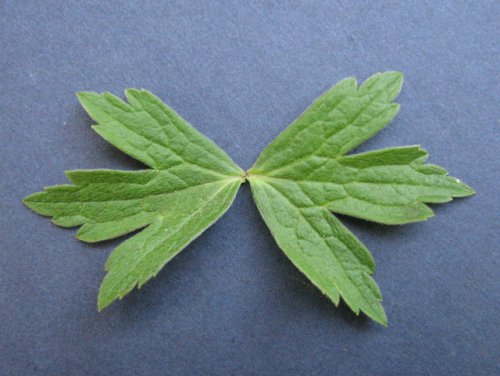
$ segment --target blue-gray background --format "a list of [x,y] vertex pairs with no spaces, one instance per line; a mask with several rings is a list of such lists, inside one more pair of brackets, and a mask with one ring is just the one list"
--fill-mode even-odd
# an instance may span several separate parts
[[[37,1],[0,1],[1,220],[0,289],[0,375],[151,375],[155,374],[252,375],[499,375],[499,290],[498,286],[499,202],[497,191],[499,130],[499,4],[494,1],[465,1],[197,2]],[[136,169],[142,166],[101,140],[90,128],[91,122],[73,95],[79,90],[110,91],[121,95],[126,87],[146,88],[157,94],[197,128],[224,148],[243,168],[249,168],[261,150],[322,92],[349,74],[363,80],[376,71],[402,70],[407,78],[399,101],[403,106],[394,123],[357,150],[421,143],[431,153],[431,159],[478,190],[475,197],[436,207],[436,217],[424,223],[389,228],[346,218],[345,223],[366,243],[377,261],[376,278],[383,292],[390,324],[387,330],[363,317],[356,318],[344,305],[337,309],[290,264],[275,244],[253,204],[248,186],[244,186],[228,213],[163,269],[157,278],[100,314],[96,309],[96,299],[106,257],[120,240],[90,246],[73,239],[74,231],[61,229],[24,207],[20,199],[44,186],[67,182],[62,171],[80,168]]]

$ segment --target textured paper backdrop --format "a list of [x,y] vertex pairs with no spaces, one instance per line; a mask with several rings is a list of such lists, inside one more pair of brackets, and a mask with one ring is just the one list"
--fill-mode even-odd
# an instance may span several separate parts
[[[97,1],[4,1],[0,2],[0,133],[1,187],[0,218],[0,375],[8,375],[406,375],[499,375],[499,195],[499,7],[496,1],[455,1],[207,2]],[[384,295],[390,326],[386,329],[363,317],[356,318],[344,305],[337,309],[291,265],[275,244],[252,202],[249,187],[245,186],[226,215],[171,262],[157,278],[100,314],[96,310],[96,299],[106,257],[121,240],[89,246],[74,239],[74,231],[58,228],[21,205],[21,198],[46,186],[66,182],[63,170],[82,168],[138,169],[141,165],[108,145],[90,129],[92,122],[77,103],[74,93],[81,90],[108,91],[121,95],[126,87],[147,88],[158,95],[198,129],[219,144],[244,168],[249,168],[261,150],[327,88],[349,74],[363,80],[376,71],[402,70],[407,78],[399,101],[403,107],[393,123],[358,150],[419,143],[431,153],[430,161],[443,166],[477,190],[477,196],[436,207],[436,217],[424,223],[391,228],[343,218],[373,253],[377,264],[376,278]]]

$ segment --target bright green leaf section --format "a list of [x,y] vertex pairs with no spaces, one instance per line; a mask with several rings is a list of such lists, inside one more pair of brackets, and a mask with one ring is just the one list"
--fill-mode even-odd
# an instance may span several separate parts
[[320,167],[284,175],[275,176],[272,170],[267,175],[274,186],[284,191],[293,203],[300,206],[323,206],[335,212],[385,224],[401,224],[425,220],[434,214],[425,203],[444,203],[455,197],[467,196],[473,193],[471,189],[456,179],[446,175],[446,171],[439,167],[424,163],[428,153],[416,146],[409,147],[391,148],[344,157],[331,158]]
[[296,266],[321,290],[337,303],[340,295],[355,312],[363,311],[374,320],[386,324],[385,314],[380,304],[381,298],[379,290],[370,276],[374,270],[373,260],[366,249],[329,211],[335,212],[385,224],[401,224],[424,220],[434,214],[425,203],[444,203],[455,197],[463,197],[475,193],[472,189],[451,176],[441,167],[425,163],[428,154],[417,146],[399,147],[346,156],[345,154],[374,135],[389,123],[398,112],[400,106],[392,102],[402,88],[403,76],[398,72],[377,73],[358,86],[354,78],[345,79],[321,96],[262,152],[255,164],[248,172],[253,194],[263,217],[280,247]]
[[161,215],[157,216],[152,224],[146,229],[117,247],[110,257],[106,265],[107,274],[104,280],[99,294],[98,305],[100,310],[118,297],[122,297],[132,289],[136,284],[140,287],[152,277],[156,275],[165,264],[202,232],[213,223],[229,208],[235,197],[242,180],[233,179],[228,181],[221,181],[189,188],[190,193],[180,192],[169,195],[165,202],[168,208]]
[[242,181],[242,171],[219,147],[198,132],[156,97],[147,91],[130,89],[126,91],[129,104],[110,94],[79,93],[78,97],[90,115],[98,124],[94,128],[101,136],[118,148],[153,168],[139,171],[85,170],[68,171],[67,176],[74,185],[62,185],[46,188],[44,192],[34,194],[24,199],[27,205],[40,214],[51,217],[55,224],[65,227],[81,226],[76,236],[82,241],[93,242],[114,238],[145,227],[141,232],[121,244],[111,255],[106,266],[108,273],[101,287],[99,295],[99,309],[103,308],[116,299],[122,297],[136,285],[140,286],[157,274],[166,263],[222,215],[230,206]]
[[382,297],[376,284],[370,276],[374,269],[373,259],[365,247],[327,209],[317,206],[300,206],[289,197],[290,193],[272,184],[273,178],[253,177],[249,179],[253,194],[259,210],[277,242],[279,246],[293,263],[300,270],[325,294],[337,305],[339,301],[339,293],[351,309],[357,314],[361,310],[377,322],[386,325],[387,321],[386,316],[381,304]]
[[396,115],[399,109],[399,105],[391,102],[399,93],[403,80],[403,76],[400,72],[377,73],[358,87],[356,79],[351,77],[344,79],[313,102],[311,106],[267,147],[258,158],[252,170],[256,173],[273,171],[282,175],[305,169],[313,169],[320,166],[328,159],[346,153],[371,137],[388,124]]
[[[220,184],[229,185],[242,179],[235,177],[214,180],[207,176],[186,175],[182,178],[168,170],[117,171],[111,170],[76,170],[67,172],[67,175],[75,185],[63,185],[46,188],[45,192],[37,193],[27,197],[24,202],[34,210],[43,215],[52,217],[55,224],[65,227],[73,227],[82,225],[77,234],[78,239],[88,242],[95,242],[110,239],[123,235],[152,223],[160,215],[173,210],[171,206],[172,196],[185,198],[187,206],[199,199],[205,199],[213,187]],[[182,207],[175,207],[181,212]]]
[[385,224],[400,224],[424,220],[433,215],[427,203],[442,203],[475,193],[472,189],[449,175],[442,167],[425,163],[428,154],[417,146],[398,147],[351,155],[344,155],[377,133],[395,117],[400,107],[393,102],[402,87],[403,77],[399,72],[376,73],[359,86],[354,78],[345,79],[321,96],[262,152],[255,164],[246,174],[215,144],[192,127],[159,99],[145,90],[126,90],[127,103],[112,94],[78,93],[78,99],[97,124],[92,128],[108,142],[152,169],[136,171],[88,170],[68,171],[67,176],[73,184],[50,187],[25,199],[27,205],[40,214],[51,217],[55,224],[65,227],[81,226],[76,236],[81,240],[94,243],[143,229],[115,249],[106,263],[107,274],[99,291],[98,308],[102,309],[137,286],[141,286],[158,273],[164,265],[213,223],[229,208],[242,182],[248,179],[259,210],[279,246],[295,265],[325,294],[337,305],[341,297],[356,314],[361,311],[385,326],[387,322],[379,289],[371,276],[374,272],[374,261],[367,249],[331,212],[335,212]]
[[[425,151],[417,147],[402,147],[400,148],[391,148],[344,157],[338,159],[340,175],[344,178],[334,179],[328,179],[334,184],[341,184],[343,191],[343,195],[325,203],[326,207],[335,212],[385,224],[402,224],[424,220],[433,215],[432,210],[424,203],[444,203],[450,201],[454,197],[464,197],[475,193],[472,189],[455,178],[447,175],[446,171],[438,166],[424,163],[428,155]],[[322,175],[321,171],[318,176]]]
[[191,166],[194,170],[199,171],[207,170],[212,173],[240,175],[241,170],[218,146],[196,130],[153,94],[145,90],[127,89],[126,94],[129,104],[109,93],[99,94],[91,92],[82,92],[78,93],[79,100],[88,113],[99,124],[93,127],[96,132],[114,146],[138,160],[155,169],[164,169],[180,163]]

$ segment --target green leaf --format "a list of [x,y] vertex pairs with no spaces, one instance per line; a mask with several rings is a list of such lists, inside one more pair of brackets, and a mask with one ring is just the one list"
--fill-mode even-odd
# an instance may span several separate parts
[[310,171],[321,166],[331,158],[346,153],[371,137],[388,124],[396,115],[399,110],[399,105],[391,102],[399,93],[404,78],[400,72],[389,72],[382,74],[375,74],[367,80],[358,89],[355,77],[347,78],[343,80],[321,96],[268,147],[264,150],[257,160],[252,170],[279,173],[284,170],[297,173],[300,169],[305,169],[303,176],[307,175],[306,171]]
[[93,128],[109,142],[128,154],[153,168],[140,171],[87,170],[68,171],[67,176],[74,185],[63,185],[46,188],[44,192],[34,194],[25,198],[25,203],[40,214],[51,217],[55,224],[65,227],[82,226],[77,233],[77,239],[88,242],[95,242],[117,237],[145,227],[141,232],[121,244],[111,255],[106,265],[107,274],[99,292],[99,309],[104,308],[114,300],[122,297],[136,285],[140,286],[157,274],[166,263],[220,217],[230,206],[242,181],[242,171],[221,149],[194,129],[148,91],[126,90],[129,105],[111,94],[79,93],[78,97],[92,118],[99,124]]
[[454,198],[471,195],[475,192],[457,179],[447,176],[446,171],[438,166],[424,164],[428,154],[417,146],[399,147],[347,156],[343,155],[370,138],[388,124],[398,112],[400,106],[392,102],[402,88],[403,76],[398,72],[377,73],[358,86],[354,78],[345,79],[321,96],[295,121],[264,150],[247,174],[257,206],[279,246],[295,265],[325,294],[337,305],[340,295],[355,313],[362,311],[377,322],[386,325],[386,316],[381,304],[382,296],[371,276],[374,271],[373,259],[367,250],[331,212],[335,212],[385,224],[401,224],[424,220],[434,214],[425,203],[444,203]]
[[344,155],[377,133],[395,117],[400,106],[392,102],[402,88],[403,76],[398,72],[377,73],[358,86],[354,78],[345,79],[321,96],[263,151],[252,168],[245,173],[216,145],[193,128],[159,99],[145,90],[126,90],[127,103],[108,93],[83,92],[78,94],[80,102],[97,124],[93,127],[97,133],[114,146],[147,165],[150,169],[135,171],[96,170],[68,171],[67,175],[72,184],[49,187],[43,192],[28,196],[24,201],[29,207],[63,227],[81,226],[76,236],[82,241],[96,242],[121,236],[136,230],[142,230],[115,248],[106,264],[106,275],[99,291],[98,308],[102,309],[125,295],[136,286],[140,287],[159,272],[164,265],[220,217],[229,208],[241,184],[248,180],[258,208],[278,245],[297,268],[337,305],[341,297],[356,314],[362,312],[383,325],[387,324],[380,291],[372,277],[375,267],[373,258],[366,248],[331,212],[339,213],[385,224],[401,224],[424,220],[434,214],[427,204],[448,202],[453,198],[471,195],[475,191],[448,174],[442,167],[425,163],[428,154],[418,146],[396,147],[352,155]]
[[369,276],[374,270],[374,260],[367,250],[326,208],[314,205],[304,206],[299,205],[290,197],[289,192],[276,187],[274,179],[260,178],[250,179],[254,198],[261,213],[279,246],[298,269],[302,271],[313,283],[337,305],[339,301],[339,292],[352,310],[357,314],[362,310],[376,321],[385,324],[386,320],[385,313],[380,303],[381,295],[378,287]]

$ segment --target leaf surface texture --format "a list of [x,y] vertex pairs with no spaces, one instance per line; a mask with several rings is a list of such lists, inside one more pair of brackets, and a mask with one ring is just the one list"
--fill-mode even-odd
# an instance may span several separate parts
[[379,288],[371,277],[374,272],[374,261],[368,251],[331,212],[343,214],[385,224],[401,224],[424,220],[434,214],[425,203],[441,203],[472,194],[471,189],[446,173],[441,167],[424,163],[428,154],[417,146],[398,147],[351,155],[345,154],[380,131],[396,116],[399,108],[393,101],[400,91],[404,76],[398,72],[387,72],[373,75],[359,86],[354,78],[346,78],[322,95],[263,151],[249,172],[249,179],[257,206],[278,244],[296,267],[337,305],[340,296],[355,313],[362,311],[377,322],[386,325],[387,321]]
[[100,310],[124,296],[136,286],[140,287],[159,272],[163,266],[225,213],[232,203],[241,184],[249,180],[256,204],[278,245],[295,266],[337,305],[341,297],[356,315],[362,312],[383,325],[387,323],[380,290],[372,277],[375,270],[373,257],[366,248],[333,214],[338,213],[388,225],[402,224],[425,220],[434,214],[427,204],[442,203],[475,193],[472,189],[447,173],[442,167],[426,163],[428,153],[418,146],[395,147],[351,155],[347,154],[386,126],[398,113],[399,105],[393,102],[400,91],[404,76],[399,71],[374,74],[359,86],[354,78],[344,79],[321,96],[262,152],[252,168],[246,172],[236,165],[221,148],[197,131],[157,97],[145,90],[126,89],[127,102],[109,93],[80,92],[77,98],[96,123],[94,130],[112,145],[146,165],[147,169],[135,171],[100,170],[76,170],[65,173],[72,184],[52,186],[23,200],[29,207],[63,227],[80,227],[76,235],[81,241],[96,242],[114,238],[139,230],[115,249],[106,263],[106,275],[99,291],[98,304]]
[[63,185],[46,188],[44,192],[31,195],[25,199],[25,203],[40,214],[51,217],[55,224],[65,227],[81,226],[76,237],[85,242],[95,242],[118,237],[139,229],[144,229],[124,242],[114,250],[106,264],[107,273],[99,292],[98,306],[101,310],[117,298],[121,298],[136,285],[141,286],[160,271],[165,264],[220,217],[230,206],[242,181],[242,171],[220,148],[193,128],[156,97],[147,91],[131,89],[126,91],[128,103],[108,93],[100,94],[84,92],[78,95],[81,103],[97,124],[94,128],[99,135],[124,152],[152,168],[139,171],[87,170],[68,171],[67,176],[74,185]]

